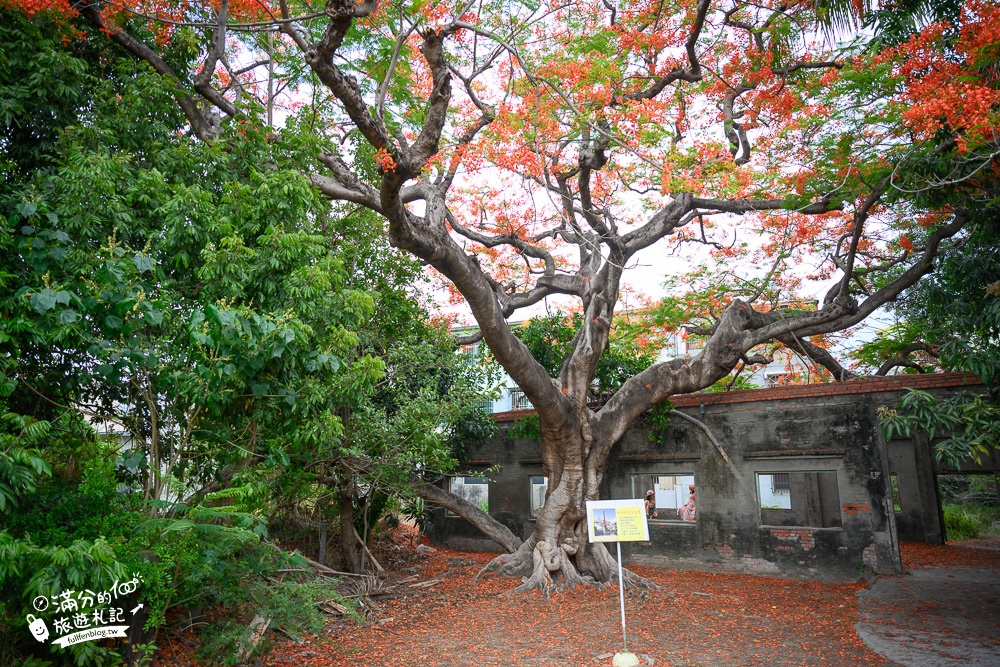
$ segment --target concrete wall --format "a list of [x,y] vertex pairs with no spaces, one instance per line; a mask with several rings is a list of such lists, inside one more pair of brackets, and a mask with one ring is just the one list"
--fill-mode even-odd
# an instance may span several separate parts
[[[632,497],[629,479],[651,470],[667,473],[679,465],[694,473],[697,492],[698,517],[694,523],[652,522],[650,545],[630,544],[625,548],[632,562],[651,565],[675,565],[679,560],[712,563],[727,569],[842,579],[856,578],[863,563],[887,572],[898,571],[898,554],[890,536],[891,512],[885,512],[885,466],[872,403],[864,395],[770,399],[759,391],[758,400],[681,408],[707,425],[725,449],[732,463],[727,465],[699,428],[675,419],[661,444],[650,444],[643,426],[634,427],[608,462],[608,497]],[[761,509],[757,480],[758,473],[789,473],[792,509]]]
[[[697,520],[684,522],[666,512],[650,522],[650,543],[623,543],[626,562],[645,565],[702,567],[823,579],[855,580],[866,566],[885,573],[900,572],[896,518],[909,534],[931,539],[942,530],[934,521],[937,499],[929,448],[925,442],[893,441],[887,448],[878,425],[877,408],[896,403],[905,385],[948,393],[975,380],[953,375],[861,380],[841,383],[673,397],[674,407],[702,421],[721,443],[731,461],[727,464],[700,428],[675,418],[663,434],[651,439],[648,425],[638,422],[614,448],[607,463],[601,498],[641,498],[658,475],[693,475],[697,492]],[[506,436],[519,414],[497,415],[502,435],[475,448],[471,470],[500,464],[489,485],[489,512],[523,538],[532,530],[529,477],[543,474],[538,443]],[[450,547],[468,550],[493,550],[497,548],[461,518],[438,511],[432,513],[433,539]],[[757,474],[788,474],[791,509],[761,509]],[[889,482],[890,473],[895,471],[903,497],[903,513],[894,513]]]

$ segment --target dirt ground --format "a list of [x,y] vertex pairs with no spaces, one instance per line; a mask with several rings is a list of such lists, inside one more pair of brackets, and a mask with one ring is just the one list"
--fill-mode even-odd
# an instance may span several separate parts
[[[329,623],[325,636],[308,638],[303,642],[280,641],[262,664],[316,667],[557,667],[610,665],[610,654],[620,649],[622,640],[617,588],[568,590],[546,599],[542,594],[509,595],[516,582],[491,576],[474,583],[473,578],[490,556],[437,549],[416,551],[397,545],[395,597],[376,602],[372,622],[362,625],[344,620]],[[640,567],[636,571],[660,585],[645,598],[630,593],[626,600],[629,649],[660,667],[894,666],[869,648],[855,631],[859,596],[867,584],[838,584],[792,581],[745,575],[702,572],[670,572]],[[945,567],[978,568],[1000,573],[1000,550],[907,544],[902,548],[906,568]],[[161,667],[186,664],[178,651],[172,655],[165,645]]]

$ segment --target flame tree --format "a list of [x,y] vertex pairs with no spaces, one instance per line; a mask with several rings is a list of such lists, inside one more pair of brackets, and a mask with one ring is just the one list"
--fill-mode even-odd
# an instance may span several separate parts
[[[108,40],[156,71],[201,141],[217,142],[225,124],[281,125],[269,135],[276,148],[306,153],[312,184],[340,207],[368,209],[385,218],[390,242],[431,265],[469,306],[481,339],[537,409],[548,492],[533,534],[522,543],[486,516],[427,485],[420,492],[461,512],[509,550],[488,569],[523,578],[522,589],[611,580],[616,568],[605,547],[587,543],[584,502],[598,497],[607,455],[635,420],[671,395],[705,389],[742,364],[761,362],[761,347],[777,342],[827,368],[837,380],[851,375],[814,337],[854,326],[932,271],[935,256],[967,235],[989,203],[979,195],[997,172],[999,11],[992,3],[970,0],[948,20],[935,21],[918,7],[894,44],[857,29],[865,3],[763,0],[398,1],[305,0],[12,0],[38,20],[76,21],[87,40]],[[670,304],[707,344],[694,356],[655,363],[627,379],[599,406],[587,404],[599,359],[606,350],[627,267],[642,261],[675,278],[686,290]],[[583,317],[554,378],[506,325],[511,315],[550,297],[582,312]],[[793,308],[810,289],[818,298],[816,308]]]

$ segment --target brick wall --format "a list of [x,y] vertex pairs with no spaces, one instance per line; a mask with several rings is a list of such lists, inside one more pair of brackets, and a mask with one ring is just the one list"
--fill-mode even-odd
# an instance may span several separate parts
[[670,401],[677,407],[693,407],[701,405],[711,405],[804,398],[900,391],[909,388],[920,390],[983,385],[982,381],[972,373],[942,373],[940,374],[910,375],[864,378],[849,381],[818,384],[790,385],[766,389],[759,389],[707,394],[690,394],[673,396]]
[[792,528],[788,529],[780,528],[773,528],[768,530],[781,544],[775,548],[779,551],[793,551],[797,548],[803,551],[810,551],[815,545],[814,530],[807,528]]

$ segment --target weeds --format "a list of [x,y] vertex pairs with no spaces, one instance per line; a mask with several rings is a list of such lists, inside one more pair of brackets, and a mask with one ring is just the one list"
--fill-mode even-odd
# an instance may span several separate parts
[[960,541],[980,538],[988,534],[1000,533],[1000,507],[996,506],[964,504],[945,504],[943,508],[947,541]]

